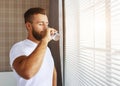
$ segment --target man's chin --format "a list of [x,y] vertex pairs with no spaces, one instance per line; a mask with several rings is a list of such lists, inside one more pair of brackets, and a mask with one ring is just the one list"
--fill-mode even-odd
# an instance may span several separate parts
[[39,41],[42,40],[42,37],[34,36],[35,39]]

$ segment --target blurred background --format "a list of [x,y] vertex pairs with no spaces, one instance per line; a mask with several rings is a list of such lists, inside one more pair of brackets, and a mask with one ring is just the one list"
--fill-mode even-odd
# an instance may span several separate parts
[[[21,0],[2,0],[0,2],[0,86],[7,86],[6,84],[7,81],[9,86],[14,86],[12,85],[14,78],[12,81],[11,69],[9,63],[9,52],[12,45],[17,42],[22,40],[26,39],[27,33],[24,22],[24,12],[30,8],[33,7],[41,7],[46,9],[50,24],[48,25],[58,30],[59,33],[59,14],[58,16],[59,8],[58,1],[54,0]],[[62,82],[61,65],[60,50],[59,48],[61,45],[60,41],[57,42],[51,41],[51,43],[49,43],[49,46],[53,54],[54,59],[56,68],[57,69],[58,77],[58,86],[62,86]],[[61,35],[62,37],[62,32]],[[7,78],[8,76],[8,80]],[[5,84],[2,84],[3,83]]]

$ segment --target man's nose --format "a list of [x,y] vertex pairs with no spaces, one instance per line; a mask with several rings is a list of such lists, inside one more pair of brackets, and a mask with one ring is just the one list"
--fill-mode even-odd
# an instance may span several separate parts
[[47,29],[48,28],[48,24],[44,24],[44,28]]

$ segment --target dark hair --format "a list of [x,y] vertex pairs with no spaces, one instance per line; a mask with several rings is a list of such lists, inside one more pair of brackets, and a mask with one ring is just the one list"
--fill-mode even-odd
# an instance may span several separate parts
[[36,14],[41,14],[46,15],[46,10],[42,8],[37,7],[35,8],[31,8],[27,10],[24,14],[24,19],[25,23],[28,22],[32,23],[33,15]]

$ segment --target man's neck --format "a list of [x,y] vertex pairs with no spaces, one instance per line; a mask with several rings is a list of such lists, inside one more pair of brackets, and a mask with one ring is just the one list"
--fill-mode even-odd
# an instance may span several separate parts
[[27,39],[28,39],[38,44],[42,41],[39,41],[34,38],[27,37]]

